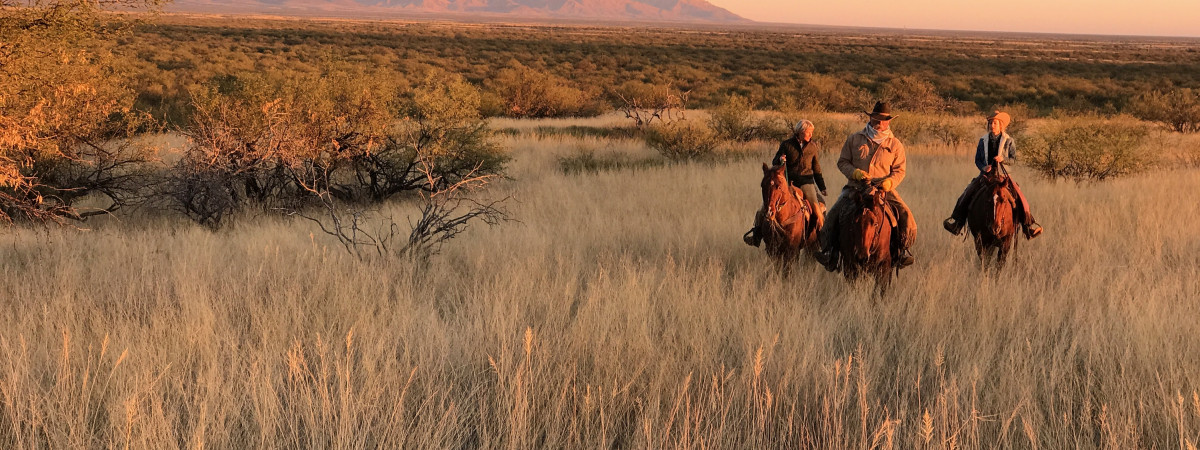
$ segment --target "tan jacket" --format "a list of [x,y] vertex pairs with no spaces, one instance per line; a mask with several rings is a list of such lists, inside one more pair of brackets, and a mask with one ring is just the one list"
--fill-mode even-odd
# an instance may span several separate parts
[[865,171],[872,180],[890,178],[894,186],[899,186],[905,176],[906,170],[906,155],[904,146],[899,139],[892,137],[886,140],[881,144],[876,144],[868,138],[864,131],[859,131],[848,137],[843,146],[838,161],[838,168],[848,179],[852,179],[852,174],[856,168]]

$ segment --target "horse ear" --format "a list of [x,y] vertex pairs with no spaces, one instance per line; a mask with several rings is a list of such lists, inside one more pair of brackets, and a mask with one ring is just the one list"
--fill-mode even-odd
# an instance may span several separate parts
[[764,173],[766,173],[770,171],[770,167],[765,163],[762,164],[762,169]]

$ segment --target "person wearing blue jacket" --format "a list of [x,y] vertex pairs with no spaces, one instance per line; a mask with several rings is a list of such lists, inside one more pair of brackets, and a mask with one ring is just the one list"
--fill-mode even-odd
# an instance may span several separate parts
[[[959,235],[965,225],[970,203],[985,183],[985,175],[993,170],[998,170],[994,167],[1006,159],[1017,159],[1017,154],[1013,138],[1004,131],[1011,121],[1011,116],[1005,112],[996,111],[987,118],[988,134],[980,138],[975,154],[975,163],[981,174],[972,180],[957,201],[951,216],[943,222],[944,229],[955,235]],[[1014,180],[1009,183],[1013,194],[1018,203],[1014,220],[1022,224],[1027,240],[1042,234],[1042,227],[1034,220],[1027,201]]]

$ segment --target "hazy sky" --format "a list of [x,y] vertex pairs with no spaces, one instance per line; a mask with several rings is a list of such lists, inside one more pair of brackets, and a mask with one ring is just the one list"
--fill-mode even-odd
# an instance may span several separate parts
[[905,28],[1069,33],[1125,35],[1200,36],[1200,0],[1018,0],[996,1],[961,0],[902,0],[890,1],[868,0],[708,0],[748,19],[760,21],[810,24]]

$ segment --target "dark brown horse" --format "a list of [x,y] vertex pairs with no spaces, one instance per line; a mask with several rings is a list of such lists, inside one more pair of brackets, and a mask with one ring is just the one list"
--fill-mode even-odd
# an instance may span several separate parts
[[885,198],[886,192],[871,183],[859,183],[852,186],[848,195],[853,206],[841,222],[843,226],[839,233],[840,266],[845,277],[849,280],[854,280],[865,274],[873,274],[880,294],[885,293],[891,282],[893,265],[892,250],[892,236],[897,220]]
[[1011,181],[1006,170],[1001,163],[997,168],[983,175],[985,184],[971,200],[967,224],[974,241],[981,265],[986,266],[994,253],[996,269],[1003,267],[1015,241],[1016,225],[1014,221],[1014,210],[1017,205],[1010,186]]
[[767,253],[778,261],[782,270],[786,274],[803,249],[816,250],[818,227],[816,218],[813,214],[813,207],[804,197],[800,189],[791,185],[783,165],[771,167],[764,163],[763,168],[764,175],[761,185],[765,215],[760,223],[757,232],[763,239]]

